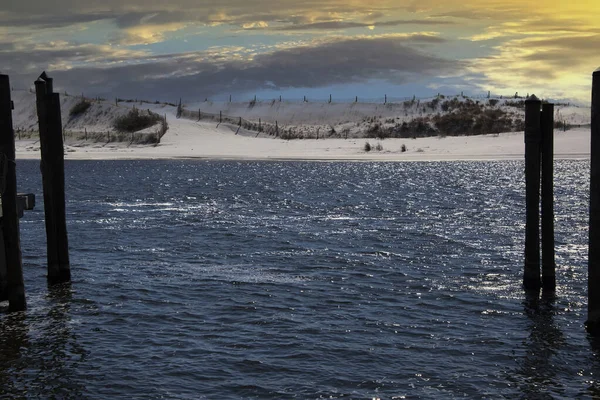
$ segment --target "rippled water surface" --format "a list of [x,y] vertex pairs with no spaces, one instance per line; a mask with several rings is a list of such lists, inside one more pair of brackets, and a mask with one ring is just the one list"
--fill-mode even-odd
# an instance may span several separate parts
[[66,162],[67,212],[73,282],[70,287],[47,288],[45,278],[45,237],[39,161],[18,162],[19,190],[37,193],[38,206],[20,221],[28,307],[27,313],[0,314],[0,397],[234,399],[498,398],[582,398],[600,395],[600,360],[582,325],[586,317],[588,161],[559,161],[556,165],[556,250],[558,290],[555,297],[526,297],[521,287],[524,233],[523,162],[357,163],[154,161]]

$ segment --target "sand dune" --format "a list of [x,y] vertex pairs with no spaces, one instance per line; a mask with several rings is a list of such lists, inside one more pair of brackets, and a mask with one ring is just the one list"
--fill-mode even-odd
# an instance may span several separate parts
[[[106,143],[67,139],[65,146],[65,159],[159,159],[188,158],[217,159],[291,160],[413,161],[452,160],[522,159],[524,152],[523,132],[518,132],[473,136],[458,136],[393,139],[332,138],[285,140],[241,129],[236,135],[237,125],[219,124],[213,121],[197,121],[176,117],[176,108],[168,105],[143,103],[137,107],[147,108],[166,116],[169,126],[168,131],[157,146],[130,145],[126,143]],[[210,111],[218,113],[218,108],[225,108],[228,114],[239,114],[245,119],[269,121],[281,120],[283,124],[299,126],[310,124],[314,126],[340,123],[355,124],[373,113],[386,119],[399,113],[392,106],[368,104],[291,104],[272,107],[271,103],[266,102],[250,107],[246,104],[212,104]],[[120,103],[116,106],[107,102],[95,103],[90,115],[86,121],[73,121],[68,119],[68,110],[77,99],[66,97],[63,107],[63,126],[67,129],[110,130],[112,118],[127,111],[132,103]],[[556,130],[555,135],[555,157],[560,158],[588,158],[590,150],[590,128],[577,128],[564,132]],[[28,130],[35,129],[35,116],[34,97],[29,94],[18,94],[15,98],[15,129]],[[40,158],[39,141],[35,137],[16,141],[17,158],[24,159]],[[589,123],[589,109],[578,107],[561,107],[559,115],[573,124]],[[365,142],[371,143],[372,151],[365,151]],[[204,105],[208,113],[208,104]]]

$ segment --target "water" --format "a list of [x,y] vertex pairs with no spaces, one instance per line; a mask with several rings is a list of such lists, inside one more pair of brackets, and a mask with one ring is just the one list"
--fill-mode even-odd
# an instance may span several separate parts
[[[357,163],[155,161],[66,162],[68,223],[73,285],[47,289],[45,278],[45,239],[42,203],[20,221],[28,307],[27,313],[0,314],[0,397],[63,398],[285,399],[520,398],[582,398],[600,395],[598,345],[587,337],[583,325],[586,317],[588,161],[559,161],[556,165],[556,225],[558,290],[555,298],[527,298],[521,288],[524,227],[523,162]],[[42,200],[38,161],[18,162],[19,190],[35,192],[39,204]]]

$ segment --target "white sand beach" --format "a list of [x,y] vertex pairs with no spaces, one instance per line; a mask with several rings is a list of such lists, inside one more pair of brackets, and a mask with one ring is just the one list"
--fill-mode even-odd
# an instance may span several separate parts
[[[271,160],[409,161],[522,159],[524,155],[524,141],[523,132],[518,132],[471,136],[457,136],[392,139],[337,138],[301,139],[286,140],[241,129],[236,135],[237,125],[204,120],[198,121],[175,117],[176,111],[172,106],[143,104],[140,108],[149,108],[167,118],[169,128],[158,145],[130,145],[126,142],[108,143],[69,139],[65,142],[65,160],[99,159],[103,160],[126,159],[168,159],[187,158],[210,159]],[[251,108],[245,103],[236,109],[226,104],[215,105],[211,103],[211,113],[223,106],[230,115],[237,114],[255,121],[261,116],[263,121],[283,121],[287,126],[304,127],[309,120],[314,122],[309,128],[316,126],[357,126],[369,115],[376,115],[383,120],[399,113],[390,105],[358,104],[331,105],[325,104],[293,104],[287,107],[265,103]],[[81,122],[68,120],[68,110],[77,99],[66,95],[63,99],[63,124],[67,129],[83,131],[84,127],[97,131],[110,130],[111,115],[125,112],[133,105],[120,103],[117,107],[107,103],[94,104],[96,117]],[[581,127],[564,131],[555,130],[555,158],[589,158],[590,148],[590,129]],[[33,129],[37,121],[33,97],[28,93],[17,93],[14,117],[16,129]],[[39,140],[34,135],[31,139],[16,140],[16,155],[18,159],[40,159]],[[563,108],[557,111],[572,124],[589,124],[589,109]],[[371,143],[372,151],[365,151],[365,142]]]

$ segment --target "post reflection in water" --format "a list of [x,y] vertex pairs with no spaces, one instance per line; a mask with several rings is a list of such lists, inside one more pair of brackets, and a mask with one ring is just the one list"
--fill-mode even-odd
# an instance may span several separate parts
[[83,398],[84,387],[76,383],[80,379],[74,379],[78,364],[85,355],[85,351],[79,346],[70,326],[71,322],[70,309],[72,301],[72,291],[69,283],[49,287],[46,298],[47,306],[40,309],[33,307],[26,312],[7,315],[0,319],[0,353],[2,357],[0,361],[0,394],[11,397],[19,397],[25,395],[34,397]]
[[22,351],[28,347],[28,327],[25,321],[26,317],[24,312],[18,312],[9,314],[0,318],[0,398],[12,394],[20,394],[21,392],[17,387],[17,382],[22,372],[26,365],[23,361],[22,355]]
[[555,305],[556,297],[554,292],[542,292],[541,299],[538,291],[527,292],[523,304],[525,313],[529,319],[528,330],[530,336],[526,339],[525,348],[526,353],[518,372],[525,378],[522,382],[521,389],[524,398],[539,398],[552,397],[546,388],[554,386],[553,393],[556,394],[556,388],[554,384],[558,366],[553,358],[565,343],[564,335],[555,322],[556,309]]

